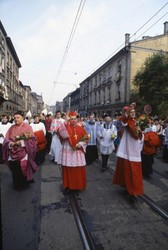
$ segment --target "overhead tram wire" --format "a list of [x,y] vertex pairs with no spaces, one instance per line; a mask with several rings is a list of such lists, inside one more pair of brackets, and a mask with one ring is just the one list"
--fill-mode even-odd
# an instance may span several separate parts
[[[160,11],[166,7],[167,4],[168,6],[168,2],[165,2],[167,3],[163,5],[152,17],[148,20],[135,32],[134,32],[132,36],[130,36],[130,39],[136,34],[151,21]],[[95,68],[96,69],[91,72],[93,72],[106,62],[106,61],[110,59],[112,55],[113,55],[121,48],[125,45],[125,42],[123,43],[114,51],[113,52],[110,56]],[[53,87],[54,89],[57,82],[55,81],[53,85]],[[159,21],[161,20],[159,19],[156,23],[151,26],[148,30],[152,27]],[[82,8],[83,9],[85,2],[85,0]],[[74,23],[73,28],[75,25],[75,20]],[[77,14],[75,19],[76,20],[77,18]],[[148,31],[146,30],[143,34]],[[73,32],[74,31],[71,31],[71,35]],[[68,42],[70,40],[69,38]],[[80,5],[81,7],[81,2]],[[162,16],[161,19],[163,18]],[[52,93],[53,95],[53,90]]]
[[163,6],[162,7],[162,8],[157,11],[146,23],[145,21],[145,24],[140,27],[130,38],[131,38],[136,34],[147,24],[159,13],[162,9],[166,7],[167,4],[168,6],[168,2]]
[[139,36],[138,37],[137,39],[141,37],[149,30],[155,25],[163,18],[168,14],[168,12],[167,12],[160,18],[152,25],[145,31]]
[[[167,3],[163,5],[156,13],[141,26],[138,30],[133,33],[134,34],[130,36],[130,39],[135,35],[144,27],[155,17],[158,13],[166,7],[167,4],[168,6],[168,2],[165,2]],[[100,64],[99,63],[99,67],[98,65],[92,72],[95,72],[96,70],[97,69],[101,66],[107,61],[121,48],[125,45],[125,42],[123,43],[116,49],[115,48],[115,52],[114,50],[113,53],[109,56]],[[143,33],[143,34],[149,30],[150,28]],[[167,13],[165,15],[160,18],[162,19]],[[150,27],[152,28],[154,25],[152,26]],[[142,36],[142,35],[138,37],[138,38]],[[159,22],[160,20],[160,19],[158,20]],[[157,23],[156,21],[155,25],[156,23]]]
[[49,100],[50,101],[52,97],[53,93],[55,87],[61,72],[61,70],[65,61],[69,48],[69,44],[72,39],[72,35],[74,32],[75,25],[77,20],[77,16],[78,17],[81,6],[83,0],[81,0],[80,4],[79,5],[75,19],[72,27],[71,32],[69,36],[68,41],[66,45],[65,49],[60,65],[57,73],[56,78],[53,84],[52,91],[51,89],[51,94]]
[[72,27],[71,32],[69,36],[68,42],[67,43],[65,49],[60,65],[54,82],[53,85],[51,93],[49,100],[50,101],[52,97],[54,91],[54,87],[55,88],[62,70],[66,58],[72,42],[74,36],[80,19],[82,13],[86,0],[81,0],[78,8],[77,13],[75,17],[75,19]]
[[61,71],[62,68],[66,58],[68,52],[73,38],[77,27],[78,21],[81,15],[80,9],[82,8],[83,10],[83,7],[81,7],[82,5],[83,0],[81,0],[76,16],[74,21],[73,26],[71,30],[71,32],[66,46],[63,56],[58,72],[55,80],[57,82],[58,79],[60,75]]

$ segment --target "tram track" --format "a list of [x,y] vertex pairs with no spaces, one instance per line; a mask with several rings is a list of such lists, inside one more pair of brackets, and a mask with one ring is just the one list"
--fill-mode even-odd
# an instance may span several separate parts
[[168,176],[167,176],[160,172],[156,170],[153,170],[154,173],[168,180]]
[[83,216],[82,213],[81,209],[76,196],[76,192],[74,191],[69,191],[69,193],[67,193],[67,197],[69,201],[70,206],[75,219],[82,243],[85,250],[95,250],[97,249],[96,244],[93,239],[86,224]]
[[[168,220],[168,213],[165,212],[167,211],[164,211],[161,207],[157,205],[155,201],[145,194],[137,197],[138,199],[139,200],[140,200],[144,202],[153,210],[163,218],[167,220]],[[114,170],[112,169],[108,166],[107,168],[108,172],[110,172],[113,176],[114,174]],[[101,160],[97,160],[98,163],[101,164]]]

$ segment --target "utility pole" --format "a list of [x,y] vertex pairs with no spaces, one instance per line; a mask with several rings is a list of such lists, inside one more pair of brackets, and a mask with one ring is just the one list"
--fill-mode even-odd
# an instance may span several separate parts
[[71,106],[71,96],[69,96],[69,105],[68,106],[70,112]]

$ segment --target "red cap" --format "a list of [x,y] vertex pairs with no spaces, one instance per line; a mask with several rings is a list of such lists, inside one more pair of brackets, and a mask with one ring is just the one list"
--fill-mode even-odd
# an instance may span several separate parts
[[126,106],[122,109],[124,109],[124,113],[128,111],[129,107],[127,106]]
[[73,117],[71,116],[76,117],[77,117],[78,113],[74,111],[69,111],[68,114],[69,117]]

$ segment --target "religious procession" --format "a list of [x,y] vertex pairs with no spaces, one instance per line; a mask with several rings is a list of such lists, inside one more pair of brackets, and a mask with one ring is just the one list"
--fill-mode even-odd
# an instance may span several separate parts
[[116,168],[112,183],[125,188],[126,192],[130,195],[130,201],[136,201],[136,196],[144,194],[143,177],[151,178],[153,171],[154,156],[162,146],[162,159],[168,163],[168,120],[162,121],[157,117],[153,119],[144,113],[136,117],[136,104],[132,103],[131,105],[123,108],[123,112],[116,113],[114,119],[105,112],[101,118],[96,118],[93,114],[88,117],[80,117],[76,111],[70,111],[66,113],[56,112],[54,117],[51,111],[46,115],[43,113],[31,117],[30,111],[24,116],[21,112],[17,112],[9,119],[8,115],[3,115],[0,124],[0,163],[6,163],[9,167],[12,173],[13,187],[16,189],[21,189],[27,187],[30,183],[34,182],[33,175],[38,170],[39,166],[45,162],[45,156],[49,155],[50,161],[62,166],[62,171],[63,191],[68,192],[72,190],[84,190],[87,184],[86,167],[90,165],[100,157],[102,163],[101,172],[105,172],[107,168],[109,156],[114,152],[117,157]]
[[168,1],[143,1],[75,0],[63,1],[43,0],[35,1],[1,0],[0,5],[0,250],[143,250],[168,250],[168,81]]
[[138,198],[143,196],[145,191],[144,180],[153,180],[153,165],[158,154],[162,162],[168,164],[168,120],[163,121],[157,117],[151,117],[146,110],[140,114],[136,114],[136,103],[133,103],[128,106],[123,107],[122,111],[116,113],[112,118],[108,113],[104,113],[102,117],[98,118],[92,114],[87,117],[82,117],[75,111],[64,112],[56,111],[55,115],[50,112],[45,111],[38,115],[32,117],[30,111],[25,115],[19,111],[14,114],[14,116],[3,115],[0,124],[0,163],[7,165],[11,173],[11,181],[14,190],[22,192],[31,189],[31,185],[34,185],[36,173],[41,172],[44,167],[46,172],[50,164],[60,171],[62,181],[61,188],[61,193],[66,197],[70,195],[78,195],[82,192],[86,192],[88,185],[88,174],[95,163],[101,165],[99,171],[96,175],[103,176],[113,166],[113,175],[108,181],[109,188],[113,190],[116,185],[124,192],[120,197],[134,208],[140,207],[141,202]]

